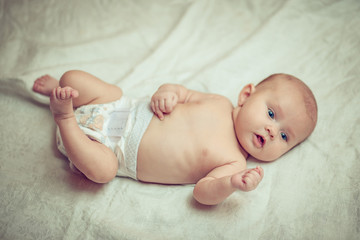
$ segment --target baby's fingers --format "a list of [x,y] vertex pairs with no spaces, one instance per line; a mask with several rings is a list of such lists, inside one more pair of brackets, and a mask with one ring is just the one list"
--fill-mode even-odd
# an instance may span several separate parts
[[155,113],[156,110],[154,101],[151,101],[151,108],[154,113]]
[[165,119],[164,118],[163,112],[161,110],[159,106],[160,104],[159,102],[162,100],[156,100],[151,102],[151,107],[153,111],[158,117],[161,120]]
[[174,96],[173,96],[170,98],[165,99],[165,111],[163,112],[170,113],[171,113],[176,105],[177,103],[177,98]]
[[164,102],[164,112],[166,113],[170,113],[172,110],[172,101],[169,99],[165,99]]
[[158,100],[158,107],[162,113],[166,112],[165,105],[165,103],[166,99],[162,99]]
[[256,184],[256,185],[262,180],[263,176],[263,172],[262,168],[258,167],[255,168],[250,170],[245,174],[244,173],[243,178],[245,181],[246,183],[246,180],[251,181],[251,182]]
[[247,191],[252,190],[256,187],[259,182],[250,175],[248,174],[244,175],[243,174],[242,181],[242,182],[246,188]]
[[260,174],[261,179],[262,179],[264,175],[264,171],[263,168],[262,168],[259,166],[258,166],[254,169],[257,173],[258,171],[259,176]]
[[244,191],[250,191],[255,189],[261,181],[263,177],[264,173],[263,169],[260,167],[256,167],[256,168],[248,170],[244,173],[243,173],[241,177],[241,181],[238,181],[239,186],[238,188]]

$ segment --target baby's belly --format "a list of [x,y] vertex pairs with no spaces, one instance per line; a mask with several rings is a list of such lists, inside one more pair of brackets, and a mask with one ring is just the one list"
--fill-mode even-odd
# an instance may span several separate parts
[[184,184],[195,183],[209,172],[211,167],[209,162],[207,163],[201,160],[201,150],[203,142],[199,141],[199,136],[185,123],[183,119],[174,117],[172,118],[168,117],[163,121],[158,120],[156,116],[153,118],[141,141],[138,152],[137,174],[137,178],[142,181],[169,184]]

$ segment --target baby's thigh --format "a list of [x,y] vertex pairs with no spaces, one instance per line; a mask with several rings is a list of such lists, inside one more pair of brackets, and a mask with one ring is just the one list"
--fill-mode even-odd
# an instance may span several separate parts
[[72,70],[63,74],[60,80],[60,86],[62,87],[69,86],[79,91],[79,97],[74,99],[73,100],[74,107],[77,107],[88,104],[98,104],[110,102],[117,100],[121,98],[123,94],[121,89],[117,86],[103,81],[95,76],[89,73],[83,71],[77,70]]
[[100,104],[112,102],[120,99],[123,95],[122,89],[119,87],[115,85],[109,84],[106,83],[106,86],[104,86],[100,89],[97,90],[101,93],[96,95],[98,96],[92,100],[88,103],[86,104]]

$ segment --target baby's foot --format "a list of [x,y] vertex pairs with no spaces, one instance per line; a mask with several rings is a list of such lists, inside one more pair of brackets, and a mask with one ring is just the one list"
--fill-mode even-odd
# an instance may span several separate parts
[[39,93],[43,95],[50,96],[50,95],[55,87],[59,86],[59,81],[49,75],[45,75],[38,78],[34,81],[33,87],[33,91]]
[[50,108],[53,114],[55,121],[57,122],[61,120],[69,118],[74,117],[74,112],[73,107],[72,98],[77,98],[79,95],[78,91],[69,87],[60,88],[62,87],[57,87],[52,90],[52,91],[50,95]]

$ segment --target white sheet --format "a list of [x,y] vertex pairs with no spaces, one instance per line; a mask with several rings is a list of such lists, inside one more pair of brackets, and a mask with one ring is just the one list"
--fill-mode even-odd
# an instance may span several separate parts
[[[94,0],[58,1],[12,1],[0,0],[0,105],[1,109],[0,134],[0,239],[247,239],[360,239],[359,185],[360,181],[359,152],[360,92],[360,2],[356,0],[333,1],[271,0],[241,1],[187,0],[98,1]],[[261,165],[265,171],[265,178],[257,190],[247,193],[237,192],[220,205],[213,207],[201,206],[192,199],[192,186],[169,186],[141,183],[128,179],[118,178],[105,185],[97,185],[70,172],[66,159],[56,149],[54,139],[55,124],[47,107],[32,101],[28,90],[36,77],[48,73],[58,78],[68,69],[80,69],[88,71],[110,83],[118,84],[130,96],[149,96],[164,82],[180,83],[196,90],[219,93],[228,96],[234,103],[241,87],[249,82],[256,83],[272,73],[283,72],[294,74],[305,81],[313,90],[319,104],[319,121],[316,130],[308,140],[276,162],[264,164],[248,159],[248,166]]]

